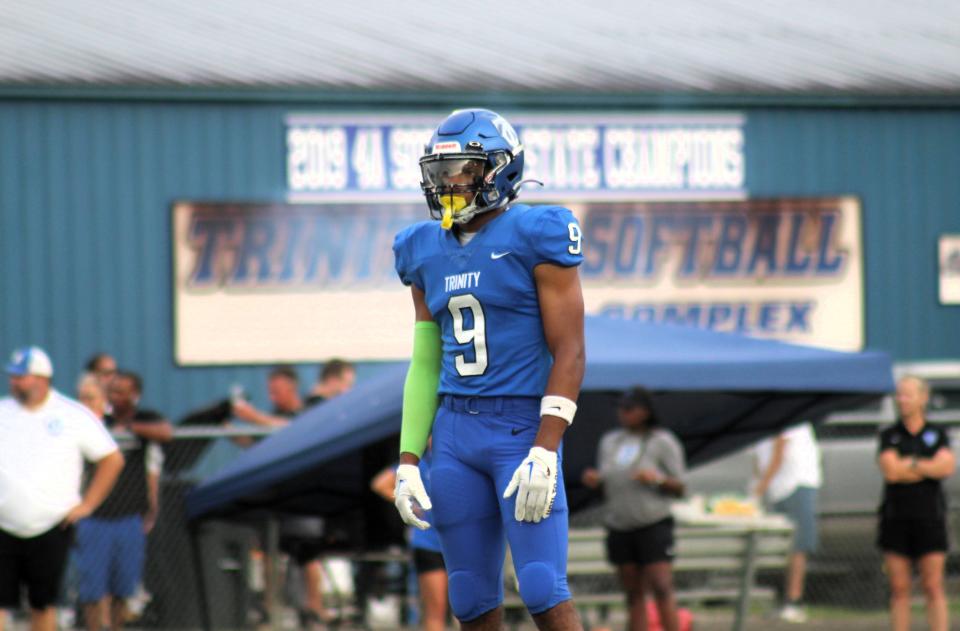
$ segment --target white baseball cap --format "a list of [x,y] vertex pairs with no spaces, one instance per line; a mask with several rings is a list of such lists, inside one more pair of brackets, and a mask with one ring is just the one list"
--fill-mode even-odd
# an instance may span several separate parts
[[52,362],[46,352],[41,348],[33,346],[17,349],[11,354],[10,359],[6,367],[6,372],[11,375],[15,375],[19,376],[30,375],[40,376],[50,378],[53,374]]

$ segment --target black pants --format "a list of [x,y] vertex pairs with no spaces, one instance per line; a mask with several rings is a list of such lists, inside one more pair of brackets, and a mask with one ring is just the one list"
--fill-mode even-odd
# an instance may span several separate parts
[[41,611],[55,604],[58,597],[69,551],[73,538],[73,527],[63,528],[58,525],[37,537],[22,538],[0,530],[0,608],[19,608],[21,601],[21,587],[26,586],[30,608]]

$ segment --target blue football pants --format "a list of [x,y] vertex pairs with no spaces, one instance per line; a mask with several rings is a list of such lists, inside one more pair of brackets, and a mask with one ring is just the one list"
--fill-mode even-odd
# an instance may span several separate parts
[[443,396],[433,427],[433,460],[431,468],[433,519],[439,535],[449,578],[450,607],[460,621],[470,621],[499,606],[503,599],[503,567],[506,543],[509,542],[522,600],[532,614],[542,613],[571,598],[566,578],[568,513],[561,468],[555,501],[550,516],[539,523],[518,522],[514,516],[516,494],[505,500],[502,496],[514,472],[531,448],[540,423],[539,399],[525,397],[469,398]]

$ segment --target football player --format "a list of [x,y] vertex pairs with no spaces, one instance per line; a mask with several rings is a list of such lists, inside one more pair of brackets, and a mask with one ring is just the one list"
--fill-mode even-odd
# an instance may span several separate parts
[[[450,604],[465,630],[501,629],[502,573],[506,541],[510,544],[520,595],[540,629],[581,630],[566,581],[567,507],[561,471],[561,438],[573,420],[584,367],[583,302],[577,267],[582,261],[581,228],[568,208],[515,204],[523,178],[523,148],[513,127],[498,114],[481,108],[455,111],[437,127],[420,161],[423,191],[434,220],[416,224],[398,233],[394,245],[397,274],[411,289],[416,317],[413,353],[404,391],[400,462],[397,473],[396,504],[405,522],[420,528],[430,527],[417,514],[432,507],[449,577]],[[416,466],[431,432],[433,437],[432,489],[428,498]]]

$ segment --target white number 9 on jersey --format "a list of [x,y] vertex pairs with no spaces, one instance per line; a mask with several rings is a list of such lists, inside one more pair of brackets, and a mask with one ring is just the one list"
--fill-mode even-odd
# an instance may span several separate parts
[[[482,306],[473,294],[450,296],[447,307],[453,319],[453,329],[454,337],[459,344],[473,344],[474,349],[474,361],[469,361],[463,352],[455,356],[455,367],[460,376],[478,376],[485,373],[488,363],[485,330],[485,319]],[[465,327],[463,310],[469,310],[472,316],[473,326],[469,328]]]
[[572,244],[568,246],[568,251],[570,254],[577,255],[581,253],[582,247],[582,237],[580,228],[578,224],[574,222],[568,223],[569,238]]

